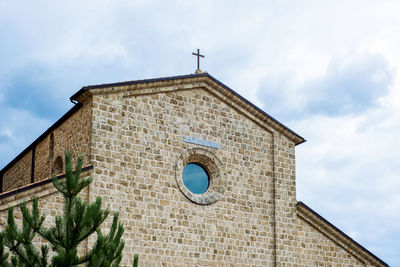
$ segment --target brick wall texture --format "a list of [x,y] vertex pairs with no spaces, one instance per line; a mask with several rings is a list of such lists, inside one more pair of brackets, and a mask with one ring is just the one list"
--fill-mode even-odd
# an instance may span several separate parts
[[[61,157],[63,161],[66,148],[72,150],[73,154],[73,160],[76,160],[77,154],[84,154],[87,161],[90,161],[90,141],[91,119],[91,102],[90,98],[85,104],[65,121],[57,127],[35,145],[34,174],[33,182],[48,179],[51,175],[56,158]],[[32,148],[17,162],[6,171],[3,175],[3,192],[9,191],[31,183],[32,153]],[[53,135],[54,147],[50,149],[50,136]]]
[[[130,265],[136,252],[140,255],[140,266],[368,266],[368,262],[360,260],[340,245],[297,216],[295,173],[295,143],[284,131],[251,113],[252,108],[231,96],[221,93],[224,89],[200,79],[187,82],[179,79],[168,82],[94,89],[80,98],[84,106],[54,131],[54,146],[53,159],[49,158],[50,135],[36,147],[37,169],[34,176],[38,179],[49,177],[52,161],[67,148],[71,148],[75,154],[84,153],[86,162],[92,165],[94,180],[85,196],[93,202],[97,196],[102,196],[104,205],[112,211],[119,211],[121,220],[125,227],[125,244],[123,264]],[[199,147],[205,149],[223,163],[219,170],[223,174],[217,184],[223,195],[220,200],[208,205],[195,204],[180,191],[177,181],[181,177],[176,173],[178,159],[188,151]],[[59,200],[54,193],[41,197],[42,208],[52,217],[59,206]],[[185,135],[218,143],[219,149],[184,142]],[[4,181],[8,180],[30,159],[28,155],[10,169]],[[2,199],[1,224],[5,222],[5,203],[19,204]],[[33,189],[24,195],[29,196],[42,191]],[[110,227],[111,217],[103,227]]]
[[3,174],[3,192],[11,190],[25,185],[31,182],[31,169],[32,151],[31,151],[25,155],[9,169]]
[[298,217],[297,231],[298,229],[298,241],[299,243],[296,264],[303,266],[331,266],[334,262],[338,266],[365,266],[365,264],[357,258],[352,255],[342,247],[337,245],[330,239],[320,232],[316,231],[314,227],[304,220]]

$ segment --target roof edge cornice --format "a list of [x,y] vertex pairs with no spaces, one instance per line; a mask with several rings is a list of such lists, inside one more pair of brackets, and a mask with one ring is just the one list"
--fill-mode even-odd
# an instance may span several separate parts
[[319,231],[339,245],[347,251],[362,261],[366,261],[377,266],[390,266],[376,256],[353,239],[347,235],[328,221],[321,216],[301,201],[297,202],[297,215],[309,223],[313,226]]
[[81,102],[89,92],[92,94],[116,92],[128,89],[140,89],[171,86],[188,84],[192,82],[203,82],[212,88],[216,89],[231,101],[236,103],[237,105],[245,110],[264,123],[268,123],[272,128],[281,133],[297,145],[306,141],[305,139],[287,127],[236,92],[209,74],[205,72],[204,73],[175,76],[160,78],[139,80],[96,85],[84,86],[69,99],[72,101],[77,101]]
[[33,149],[36,145],[47,137],[52,131],[58,127],[65,121],[78,111],[83,105],[81,103],[77,103],[71,108],[59,119],[44,132],[19,154],[0,170],[0,174],[4,173],[10,168],[18,161]]

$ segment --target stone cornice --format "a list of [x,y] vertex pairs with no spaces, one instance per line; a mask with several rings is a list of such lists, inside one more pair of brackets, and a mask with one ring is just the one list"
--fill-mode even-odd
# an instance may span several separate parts
[[389,266],[351,238],[341,231],[302,202],[297,202],[297,215],[304,220],[310,224],[323,234],[340,246],[352,255],[369,266]]
[[153,94],[195,89],[205,89],[209,92],[217,97],[222,101],[249,117],[271,133],[271,128],[285,136],[297,145],[306,141],[300,136],[269,115],[228,87],[211,76],[207,73],[163,78],[107,84],[104,84],[84,87],[71,97],[71,100],[82,102],[91,95],[109,94],[122,92],[124,97]]
[[31,152],[34,147],[49,135],[52,131],[58,127],[68,119],[79,110],[82,106],[83,105],[79,103],[77,104],[76,104],[66,113],[51,126],[32,143],[27,147],[18,155],[2,169],[0,171],[0,178],[2,174],[3,174],[17,162],[28,153]]
[[[46,179],[29,184],[23,186],[0,194],[0,211],[6,209],[10,207],[16,206],[25,201],[29,201],[36,194],[39,198],[53,193],[57,191],[52,184],[51,178],[46,178]],[[82,176],[90,175],[92,168],[93,170],[93,165],[87,165],[82,168],[81,173]],[[61,179],[65,177],[65,174],[57,175],[57,178]]]

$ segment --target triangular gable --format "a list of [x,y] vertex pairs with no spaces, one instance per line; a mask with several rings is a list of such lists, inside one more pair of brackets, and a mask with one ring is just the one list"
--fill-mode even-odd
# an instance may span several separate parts
[[207,73],[196,74],[150,79],[113,83],[88,86],[83,87],[69,99],[73,102],[82,102],[85,97],[89,94],[104,94],[123,91],[127,96],[132,95],[154,94],[160,92],[166,92],[180,90],[187,90],[197,88],[202,88],[207,90],[212,94],[219,98],[224,102],[238,110],[239,112],[243,113],[262,126],[267,126],[272,128],[281,133],[291,140],[297,145],[305,142],[305,139],[272,117],[230,88]]

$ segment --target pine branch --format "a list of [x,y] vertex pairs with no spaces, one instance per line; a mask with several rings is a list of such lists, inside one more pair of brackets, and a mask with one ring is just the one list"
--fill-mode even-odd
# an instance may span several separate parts
[[135,254],[134,256],[134,260],[133,267],[138,267],[138,264],[139,258],[138,254]]
[[[13,207],[8,209],[7,224],[4,231],[0,232],[0,266],[36,266],[40,267],[49,266],[48,259],[49,246],[54,251],[54,255],[51,260],[50,266],[75,266],[79,265],[94,266],[119,266],[122,258],[122,252],[125,244],[122,238],[124,230],[123,226],[118,220],[119,214],[115,212],[110,232],[106,235],[102,234],[100,227],[109,214],[109,209],[101,209],[102,201],[99,196],[96,201],[90,204],[81,200],[78,194],[92,182],[93,177],[82,178],[81,173],[83,162],[83,156],[79,156],[73,173],[71,158],[71,151],[66,151],[65,156],[65,179],[59,179],[53,174],[51,178],[54,186],[64,197],[64,207],[62,216],[56,216],[54,226],[48,229],[43,227],[45,216],[40,214],[37,196],[33,198],[31,211],[26,207],[26,203],[21,203],[22,219],[21,229],[15,224]],[[97,231],[97,239],[94,246],[86,255],[78,257],[78,245],[89,237]],[[50,246],[43,245],[39,252],[32,243],[37,234],[48,242]],[[138,258],[135,254],[133,267],[137,267]],[[9,252],[4,251],[5,246],[9,248]],[[11,255],[11,264],[8,262]]]
[[8,263],[8,261],[9,253],[5,252],[4,249],[5,245],[4,244],[4,238],[2,232],[0,235],[0,266],[9,267],[13,266],[12,265]]

